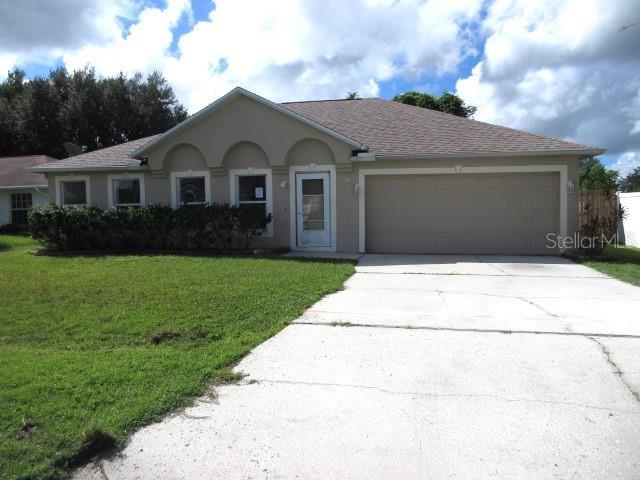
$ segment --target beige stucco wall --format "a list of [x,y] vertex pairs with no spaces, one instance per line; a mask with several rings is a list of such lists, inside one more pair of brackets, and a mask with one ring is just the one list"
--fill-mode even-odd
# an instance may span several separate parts
[[[578,186],[578,157],[533,157],[370,161],[351,163],[351,146],[312,127],[248,98],[239,96],[210,115],[155,147],[148,154],[149,171],[145,172],[146,204],[171,204],[170,173],[177,171],[209,171],[211,180],[212,203],[233,203],[235,199],[230,198],[230,170],[259,169],[271,169],[272,175],[273,219],[272,236],[258,239],[255,246],[264,248],[290,247],[291,188],[290,167],[316,164],[316,171],[322,171],[322,165],[334,165],[336,169],[336,250],[340,252],[358,252],[358,198],[356,191],[359,170],[377,168],[443,167],[468,166],[495,166],[568,164],[568,179]],[[90,174],[91,204],[101,208],[108,208],[107,176],[116,172]],[[578,210],[578,193],[568,194],[568,234],[572,233],[577,229]],[[51,200],[55,201],[55,176],[50,175]]]

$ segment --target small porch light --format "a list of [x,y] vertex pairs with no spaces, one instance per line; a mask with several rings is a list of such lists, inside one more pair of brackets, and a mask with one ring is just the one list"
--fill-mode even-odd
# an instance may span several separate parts
[[574,184],[572,180],[568,180],[567,183],[567,191],[569,194],[573,194],[575,191],[575,189]]

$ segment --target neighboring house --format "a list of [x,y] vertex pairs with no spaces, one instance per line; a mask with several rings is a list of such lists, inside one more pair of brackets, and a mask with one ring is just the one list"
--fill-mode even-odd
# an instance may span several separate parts
[[43,155],[32,155],[34,156],[0,157],[0,226],[8,224],[23,225],[27,224],[27,212],[32,206],[49,203],[48,184],[45,174],[25,170],[26,168],[40,166],[56,160],[57,159]]
[[620,241],[629,246],[640,247],[640,192],[626,192],[628,193],[617,192],[617,202],[624,212],[624,216],[621,222],[618,223],[618,235]]
[[600,154],[603,150],[380,99],[313,101],[277,104],[238,87],[165,133],[44,165],[31,169],[48,175],[50,199],[62,205],[93,205],[103,208],[165,203],[176,207],[202,203],[261,204],[274,218],[267,231],[256,243],[257,248],[285,247],[295,250],[351,252],[387,252],[529,254],[558,253],[547,247],[547,233],[570,235],[577,230],[578,196],[574,189],[578,184],[578,162],[582,158]]

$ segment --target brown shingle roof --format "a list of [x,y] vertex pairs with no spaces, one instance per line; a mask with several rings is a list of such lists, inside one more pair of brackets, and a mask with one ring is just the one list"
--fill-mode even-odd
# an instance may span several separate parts
[[26,167],[32,167],[44,165],[57,159],[44,155],[32,155],[30,156],[0,157],[0,188],[24,186],[44,186],[48,184],[45,175],[25,170]]
[[125,169],[140,166],[140,160],[130,158],[128,154],[157,137],[159,135],[153,135],[102,149],[89,152],[53,162],[38,168],[38,171],[59,170],[108,169],[116,169],[120,168]]
[[[575,143],[455,116],[431,110],[376,98],[369,99],[312,101],[284,103],[280,105],[342,136],[367,146],[370,152],[379,157],[399,157],[480,156],[488,156],[494,154],[533,154],[574,153],[578,155],[596,155],[605,151]],[[128,156],[161,135],[155,135],[50,163],[37,169],[44,172],[52,170],[89,170],[138,168],[141,161]]]
[[569,151],[578,152],[591,149],[587,146],[468,119],[427,109],[376,98],[369,99],[314,101],[285,103],[283,106],[369,146],[369,150],[379,156],[427,156],[476,154]]

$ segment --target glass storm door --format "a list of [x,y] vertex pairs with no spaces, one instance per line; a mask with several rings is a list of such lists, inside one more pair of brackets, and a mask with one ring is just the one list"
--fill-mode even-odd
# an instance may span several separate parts
[[330,194],[329,190],[330,182],[329,173],[297,173],[296,178],[297,247],[331,247]]

